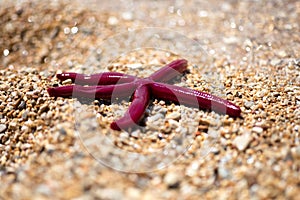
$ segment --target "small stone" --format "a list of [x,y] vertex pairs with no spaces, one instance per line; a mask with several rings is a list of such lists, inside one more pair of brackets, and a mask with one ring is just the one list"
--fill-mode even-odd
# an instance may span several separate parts
[[8,127],[4,124],[0,124],[0,133],[4,132],[7,128]]
[[134,69],[138,69],[142,67],[143,67],[143,65],[139,63],[135,63],[131,64],[127,64],[126,66],[129,68]]
[[13,121],[13,122],[10,123],[9,126],[10,129],[15,130],[17,126],[17,123]]
[[263,128],[259,127],[254,127],[253,126],[252,131],[259,134],[263,133]]
[[166,109],[168,108],[160,108],[158,111],[159,113],[166,114],[168,110]]
[[22,119],[25,120],[27,119],[29,111],[26,110],[23,114],[22,112]]
[[2,156],[1,159],[1,160],[0,164],[3,165],[6,163],[7,159],[7,157],[6,156]]
[[123,132],[119,134],[121,135],[119,136],[122,142],[123,141],[124,141],[128,139],[129,138],[129,134],[127,132]]
[[221,165],[218,169],[218,173],[220,177],[224,178],[228,178],[230,175],[229,171],[224,167]]
[[160,127],[152,123],[148,122],[147,121],[147,126],[149,129],[150,130],[155,131],[160,130]]
[[208,132],[208,136],[212,138],[217,139],[219,136],[219,132],[215,130],[211,129],[209,129]]
[[21,127],[21,131],[25,133],[27,133],[31,130],[30,129],[28,126],[24,125]]
[[37,193],[45,195],[50,196],[52,192],[50,187],[49,186],[44,184],[41,184],[37,186],[36,191]]
[[62,84],[65,85],[72,84],[72,80],[71,79],[67,79],[63,81]]
[[284,92],[293,92],[294,90],[294,88],[292,87],[285,87]]
[[232,37],[224,37],[223,39],[224,43],[229,44],[234,44],[238,42],[238,38],[234,36],[230,36]]
[[160,113],[158,113],[150,117],[148,117],[148,121],[154,122],[160,120],[158,119],[163,119],[164,117],[165,116]]
[[114,16],[110,16],[108,19],[107,23],[110,25],[114,26],[118,24],[119,22],[119,20]]
[[254,102],[252,101],[245,101],[244,106],[249,109],[254,105]]
[[5,83],[0,85],[0,89],[1,91],[5,91],[9,89],[9,85]]
[[181,115],[179,112],[173,112],[169,114],[165,117],[168,119],[171,119],[176,120],[180,119]]
[[24,143],[21,147],[22,150],[24,150],[32,147],[32,145],[27,143],[25,145]]
[[248,132],[247,132],[242,135],[236,137],[233,141],[233,145],[235,145],[239,151],[242,151],[246,149],[252,139],[251,134]]
[[282,58],[287,56],[288,55],[286,51],[282,50],[278,52],[277,51],[278,56],[280,56]]
[[139,138],[140,137],[140,133],[139,130],[138,130],[131,132],[131,136],[135,138]]
[[200,162],[198,161],[194,161],[187,167],[186,171],[186,175],[190,176],[191,177],[196,176],[199,170],[200,164]]
[[280,64],[281,60],[279,59],[275,59],[277,58],[273,59],[270,61],[270,63],[272,66],[276,66],[276,65]]
[[180,123],[179,122],[172,119],[168,120],[168,121],[171,128],[176,128],[180,126]]
[[174,172],[170,172],[166,174],[164,178],[164,182],[167,186],[168,185],[169,188],[174,188],[179,185],[180,179],[180,177],[178,173]]
[[21,101],[21,102],[18,107],[20,110],[27,108],[26,107],[26,102],[25,101]]
[[133,19],[133,13],[131,12],[123,12],[122,14],[122,18],[125,20],[129,21]]
[[39,112],[38,110],[39,114],[47,111],[48,109],[49,111],[49,109],[48,105],[44,104],[46,105],[42,105],[39,110]]

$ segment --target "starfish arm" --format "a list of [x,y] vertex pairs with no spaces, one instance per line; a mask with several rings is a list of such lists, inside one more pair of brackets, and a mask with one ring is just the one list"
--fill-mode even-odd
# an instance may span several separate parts
[[198,108],[212,110],[219,113],[223,114],[227,114],[233,117],[239,117],[241,113],[240,107],[228,101],[213,95],[195,90],[189,89],[167,84],[159,83],[150,83],[151,92],[155,98],[166,100],[185,105],[196,107]]
[[120,98],[130,96],[134,91],[137,86],[133,83],[125,83],[123,84],[116,85],[96,86],[82,86],[78,85],[64,86],[59,87],[49,88],[47,90],[50,96],[57,97],[69,97],[71,96],[76,97],[97,98],[101,99],[110,100],[113,98]]
[[76,84],[81,85],[104,85],[119,84],[133,82],[137,77],[117,72],[105,72],[96,74],[88,75],[71,72],[63,72],[65,73],[57,74],[57,78],[62,81],[69,79],[71,79],[73,83],[75,82]]
[[70,85],[66,86],[56,87],[48,88],[47,91],[50,97],[68,97],[72,96],[74,86],[73,85]]
[[145,110],[148,105],[150,97],[149,89],[148,89],[147,85],[140,85],[136,90],[134,94],[133,99],[127,111],[123,117],[111,123],[111,129],[116,130],[122,130],[120,129],[126,130],[135,126],[136,126],[144,114]]
[[180,74],[182,74],[187,68],[187,60],[183,59],[179,60],[176,60],[168,64],[152,74],[149,78],[156,82],[167,82],[169,81]]
[[[71,72],[63,72],[65,73],[58,74],[56,75],[59,80],[64,81],[64,80],[71,79],[73,83],[75,82],[76,84],[81,85],[104,85],[119,84],[133,82],[133,81],[139,79],[136,77],[131,75],[127,75],[122,73],[116,72],[106,72],[89,75],[82,74]],[[163,82],[167,82],[178,75],[184,72],[187,68],[187,60],[183,59],[179,60],[176,60],[168,64],[164,67],[157,71],[152,74],[149,78],[153,80],[154,81]]]

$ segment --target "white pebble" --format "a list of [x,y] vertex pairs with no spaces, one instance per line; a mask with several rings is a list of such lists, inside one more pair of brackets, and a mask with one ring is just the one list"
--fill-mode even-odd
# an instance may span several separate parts
[[0,133],[4,132],[6,129],[8,127],[4,124],[0,124]]
[[253,132],[261,134],[262,132],[263,134],[263,129],[260,127],[253,127],[252,130]]
[[71,33],[74,34],[76,34],[78,31],[79,30],[78,27],[72,27],[71,29]]
[[180,126],[180,123],[172,119],[168,120],[169,123],[172,128],[176,128]]
[[164,183],[168,185],[169,186],[173,186],[179,182],[180,181],[180,177],[178,173],[174,172],[169,172],[169,174],[168,172],[164,178]]
[[252,101],[245,101],[244,106],[249,109],[250,108],[254,105],[254,102]]
[[122,17],[124,20],[128,20],[129,21],[133,19],[133,13],[131,12],[124,12],[122,13]]
[[239,151],[242,151],[246,149],[252,139],[251,134],[248,132],[247,132],[242,135],[238,136],[233,140],[233,144],[236,146]]
[[114,16],[110,16],[107,23],[110,25],[117,25],[119,22],[119,20]]
[[9,53],[10,53],[8,49],[5,49],[3,52],[3,54],[5,57],[9,55]]
[[9,125],[10,128],[14,130],[15,128],[16,130],[17,124],[17,123],[13,121],[13,123],[12,121]]
[[132,132],[131,131],[131,136],[135,138],[139,138],[140,134],[139,130],[137,130]]
[[181,115],[179,112],[173,112],[169,114],[165,117],[168,119],[174,119],[175,120],[180,119]]
[[31,130],[30,129],[28,126],[24,125],[21,127],[21,131],[25,133],[27,133]]
[[62,84],[65,85],[73,83],[72,82],[72,80],[71,79],[67,79],[63,81]]
[[165,117],[160,113],[155,114],[154,116],[148,117],[148,121],[154,122],[160,120],[158,119],[162,119]]
[[129,138],[129,134],[127,132],[123,132],[119,134],[121,135],[119,136],[121,140],[122,141],[123,141]]

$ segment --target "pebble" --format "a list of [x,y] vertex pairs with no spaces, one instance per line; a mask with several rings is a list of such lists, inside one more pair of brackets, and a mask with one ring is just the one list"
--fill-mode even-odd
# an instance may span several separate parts
[[223,165],[222,167],[222,163],[220,167],[218,167],[218,173],[221,178],[228,178],[230,175],[230,173],[228,169],[226,169]]
[[199,170],[200,164],[200,162],[198,161],[194,161],[187,167],[186,171],[186,175],[190,176],[191,177],[196,176]]
[[254,102],[252,101],[245,101],[244,106],[249,109],[254,105]]
[[140,131],[138,130],[136,130],[132,132],[131,133],[130,135],[135,138],[139,138],[140,136]]
[[211,120],[210,120],[206,118],[200,118],[199,123],[199,124],[208,126],[209,125],[211,124]]
[[160,130],[160,127],[152,123],[148,122],[147,123],[147,128],[148,126],[149,130],[156,131]]
[[22,119],[25,120],[27,119],[29,113],[30,112],[26,110],[23,114],[22,112]]
[[169,172],[165,175],[164,179],[164,183],[167,185],[169,186],[167,187],[174,187],[179,184],[179,183],[181,179],[180,175],[176,172]]
[[26,108],[26,102],[25,101],[21,101],[21,102],[18,106],[19,109],[21,110]]
[[17,127],[17,122],[14,121],[9,123],[9,128],[13,130],[15,130]]
[[133,16],[133,13],[128,11],[127,12],[123,12],[122,14],[122,18],[125,20],[129,21],[132,20]]
[[263,133],[263,128],[259,127],[254,127],[253,126],[252,131],[259,134]]
[[67,79],[62,82],[63,85],[67,85],[72,84],[72,80],[71,79]]
[[4,132],[7,128],[8,127],[4,124],[0,124],[0,133]]
[[171,119],[169,120],[168,121],[171,128],[176,128],[180,126],[180,123],[178,121]]
[[166,115],[166,118],[169,119],[177,120],[180,119],[181,115],[179,112],[173,112],[171,113]]
[[44,104],[46,105],[42,105],[39,110],[38,113],[40,114],[48,110],[49,109],[48,105]]
[[21,127],[21,131],[25,132],[23,133],[27,133],[31,130],[30,129],[28,126],[24,125]]
[[281,61],[281,59],[275,59],[277,58],[273,59],[270,61],[270,63],[273,67],[274,66],[278,65]]
[[164,117],[164,115],[160,113],[158,113],[154,115],[147,118],[148,121],[155,122],[159,120],[159,119],[163,119]]
[[36,187],[36,191],[34,191],[40,194],[48,196],[51,195],[52,191],[53,192],[50,187],[51,186],[49,186],[45,184],[41,184]]
[[120,137],[121,141],[125,141],[129,138],[129,134],[126,132],[122,132],[121,134],[120,132]]
[[251,141],[252,140],[251,133],[247,132],[248,133],[245,133],[242,135],[237,136],[233,141],[233,145],[234,145],[239,149],[237,150],[241,151],[245,150]]
[[114,26],[118,24],[119,22],[118,18],[114,16],[110,16],[108,19],[107,23],[110,25]]

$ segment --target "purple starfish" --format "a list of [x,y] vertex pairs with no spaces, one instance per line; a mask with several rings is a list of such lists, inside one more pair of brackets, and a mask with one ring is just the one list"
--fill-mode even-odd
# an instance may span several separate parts
[[[113,122],[110,127],[114,130],[127,130],[135,125],[139,122],[143,115],[151,97],[174,102],[203,109],[213,110],[219,113],[228,115],[234,117],[239,117],[241,113],[241,109],[233,103],[210,94],[190,89],[172,85],[166,83],[187,69],[187,61],[183,59],[179,60],[175,60],[146,78],[140,78],[116,72],[106,72],[92,75],[88,75],[73,73],[67,73],[57,74],[57,78],[61,80],[70,79],[78,85],[74,85],[51,88],[47,90],[50,96],[59,97],[69,97],[73,94],[84,97],[110,100],[113,98],[120,98],[127,97],[133,94],[132,102],[127,111],[123,117]],[[94,86],[82,86],[84,85],[96,85]]]

